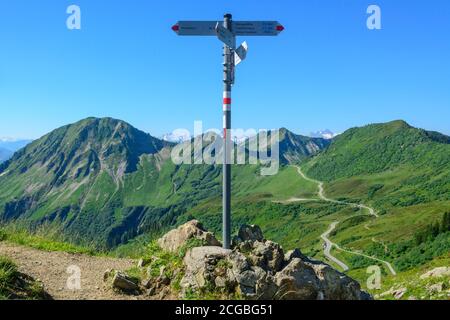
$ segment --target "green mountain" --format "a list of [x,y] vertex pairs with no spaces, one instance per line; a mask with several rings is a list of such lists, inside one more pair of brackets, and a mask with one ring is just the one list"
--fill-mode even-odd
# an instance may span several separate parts
[[[162,141],[134,128],[125,122],[109,118],[100,119],[90,118],[59,128],[28,145],[0,166],[0,220],[36,230],[44,227],[54,229],[67,240],[75,242],[109,248],[116,246],[144,233],[156,236],[176,223],[176,219],[190,208],[207,199],[219,198],[221,191],[221,167],[212,165],[174,165],[170,158],[174,144]],[[293,179],[278,190],[272,185],[279,185],[283,175],[265,179],[260,174],[260,169],[257,165],[235,166],[233,173],[234,193],[244,196],[258,190],[279,198],[294,192],[289,187],[297,182]],[[280,145],[291,153],[293,145],[304,158],[324,146],[320,139],[307,139],[284,130],[284,136]]]
[[120,228],[122,213],[115,210],[121,208],[127,215],[127,209],[123,205],[128,175],[137,170],[143,155],[152,158],[153,162],[158,162],[157,154],[171,145],[142,132],[121,121],[107,118],[103,119],[90,118],[55,130],[17,152],[11,159],[0,165],[0,199],[1,217],[3,221],[17,220],[34,228],[46,223],[59,227],[70,238],[86,238],[94,242],[96,237],[106,237],[106,241],[113,241],[108,238],[114,225]]
[[280,162],[283,164],[290,164],[302,162],[304,160],[319,153],[321,150],[325,149],[329,145],[331,141],[326,139],[320,138],[313,138],[295,134],[291,132],[285,128],[279,129],[280,145]]
[[[444,221],[450,210],[450,138],[445,135],[412,127],[403,121],[394,121],[389,123],[368,125],[364,127],[351,129],[334,139],[330,146],[303,166],[305,172],[314,179],[325,181],[325,192],[327,197],[349,203],[363,204],[374,208],[379,217],[369,216],[367,210],[360,210],[335,219],[341,222],[332,234],[334,240],[344,248],[388,261],[400,272],[421,266],[450,252],[450,231]],[[369,265],[372,261],[335,249],[335,255],[350,265],[362,267]]]
[[[321,236],[334,222],[339,222],[328,237],[344,250],[332,249],[331,253],[350,268],[350,275],[364,282],[368,265],[379,264],[386,275],[390,272],[381,261],[390,262],[397,272],[420,269],[424,264],[433,265],[434,261],[450,251],[450,237],[442,218],[450,209],[450,167],[449,163],[450,145],[448,136],[411,127],[402,120],[350,129],[332,140],[299,136],[280,128],[280,170],[275,176],[261,176],[261,165],[234,165],[232,172],[232,226],[234,231],[242,223],[259,224],[268,238],[280,243],[287,249],[299,247],[310,256],[326,261]],[[216,165],[175,165],[170,158],[175,145],[152,137],[119,120],[90,118],[58,129],[31,143],[0,166],[0,221],[7,224],[60,235],[63,240],[127,254],[136,248],[143,248],[141,240],[153,239],[170,229],[195,217],[219,236],[221,232],[221,167]],[[318,192],[320,180],[324,182],[324,192],[327,198],[339,201],[325,201]],[[299,165],[309,179],[302,177],[293,165]],[[373,207],[378,217],[368,211],[367,206]]]
[[450,138],[442,134],[423,130],[412,127],[403,121],[395,121],[384,124],[374,124],[359,128],[352,128],[334,139],[331,145],[319,156],[311,160],[307,166],[309,175],[319,180],[327,181],[332,183],[330,192],[334,195],[343,196],[353,196],[363,200],[371,202],[380,209],[386,209],[391,206],[410,206],[416,204],[437,201],[446,201],[450,200]]

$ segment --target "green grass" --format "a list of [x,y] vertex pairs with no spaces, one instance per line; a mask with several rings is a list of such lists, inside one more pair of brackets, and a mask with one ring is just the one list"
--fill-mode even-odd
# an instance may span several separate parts
[[146,245],[144,253],[141,257],[145,262],[146,264],[144,268],[133,267],[126,271],[128,275],[134,278],[139,282],[145,279],[152,278],[154,279],[160,276],[162,268],[164,269],[164,275],[171,279],[171,288],[174,293],[178,293],[181,289],[180,282],[184,274],[184,268],[182,260],[187,251],[191,248],[204,245],[203,241],[196,239],[192,239],[185,244],[177,253],[174,253],[162,250],[156,241],[152,241]]
[[4,226],[0,228],[0,241],[5,241],[45,251],[58,251],[76,254],[100,255],[104,255],[107,253],[94,250],[96,249],[79,246],[66,242],[55,240],[51,235],[33,234],[23,229],[13,226]]
[[313,182],[303,179],[298,173],[296,168],[291,166],[281,167],[279,173],[273,176],[261,176],[259,167],[255,166],[241,166],[236,168],[233,174],[233,195],[237,197],[241,197],[250,195],[263,194],[269,195],[274,200],[285,200],[291,198],[317,198],[317,185]]
[[444,296],[439,296],[439,294],[430,292],[427,288],[432,285],[438,283],[444,283],[444,291],[449,289],[450,279],[448,276],[435,278],[421,279],[420,276],[429,271],[437,267],[450,266],[450,255],[446,254],[446,255],[434,258],[434,259],[422,265],[409,270],[408,271],[400,272],[395,276],[388,273],[383,269],[381,280],[381,289],[367,289],[367,280],[369,276],[365,268],[352,269],[347,273],[352,277],[358,280],[363,288],[368,291],[378,299],[386,300],[393,300],[394,298],[392,294],[381,296],[379,295],[392,289],[406,288],[407,290],[401,300],[406,300],[413,297],[419,300],[437,300],[435,299],[449,300],[443,291]]
[[9,297],[11,288],[14,284],[16,278],[18,274],[17,266],[9,259],[0,255],[0,299],[6,299]]
[[15,263],[10,259],[0,255],[0,300],[15,299],[28,299],[26,300],[45,299],[47,297],[41,285],[40,285],[32,279],[26,277],[19,272]]

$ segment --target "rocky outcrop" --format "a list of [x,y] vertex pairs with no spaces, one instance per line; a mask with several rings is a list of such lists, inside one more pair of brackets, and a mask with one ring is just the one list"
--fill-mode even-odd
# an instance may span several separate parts
[[450,276],[450,267],[438,267],[421,275],[420,278],[420,279],[437,278],[446,276]]
[[238,295],[245,299],[290,299],[309,300],[313,299],[330,300],[360,300],[371,299],[370,295],[361,290],[359,283],[344,274],[337,271],[325,263],[309,259],[297,249],[285,253],[280,245],[264,238],[258,226],[244,226],[239,232],[237,241],[235,241],[233,250],[226,250],[219,247],[209,246],[194,248],[188,251],[183,261],[185,268],[185,274],[180,284],[182,288],[182,295],[193,290],[216,290],[233,295]]
[[365,300],[371,297],[361,290],[359,283],[347,276],[335,270],[328,265],[321,262],[308,259],[293,258],[286,267],[275,275],[275,282],[278,287],[277,296],[278,299],[310,299],[329,300]]
[[164,250],[171,252],[174,252],[181,248],[188,240],[193,239],[197,239],[201,240],[208,246],[220,246],[220,243],[214,236],[211,232],[207,232],[203,227],[197,220],[193,220],[169,232],[161,238],[158,241],[159,246]]
[[[192,221],[170,232],[157,241],[163,250],[150,258],[139,260],[138,267],[143,271],[147,267],[147,277],[138,283],[124,273],[108,271],[105,275],[105,280],[113,274],[112,287],[127,292],[138,291],[154,298],[163,299],[179,298],[184,299],[194,296],[201,298],[206,296],[220,299],[239,298],[250,300],[293,300],[362,300],[373,299],[370,295],[361,290],[359,283],[322,262],[309,259],[298,248],[285,253],[280,244],[265,239],[259,226],[242,226],[233,242],[232,250],[223,249],[211,233],[206,231],[198,221]],[[188,248],[187,243],[191,239],[201,239],[207,245],[190,248],[189,250],[177,250],[183,247]],[[180,252],[186,252],[181,262]]]

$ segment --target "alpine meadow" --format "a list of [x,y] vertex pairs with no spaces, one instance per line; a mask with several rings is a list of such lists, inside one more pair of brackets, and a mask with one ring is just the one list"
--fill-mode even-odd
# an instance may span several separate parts
[[[273,176],[260,176],[260,165],[236,165],[233,174],[233,233],[237,234],[240,225],[259,225],[268,238],[278,242],[287,250],[299,247],[308,256],[325,261],[321,236],[335,220],[339,223],[329,236],[336,245],[331,253],[350,268],[348,273],[364,284],[366,267],[378,264],[388,279],[399,279],[402,274],[417,273],[434,264],[447,265],[450,248],[449,218],[450,206],[450,136],[411,127],[402,120],[350,129],[331,140],[296,135],[286,129],[280,129],[280,155],[282,166],[279,173]],[[71,243],[90,252],[103,252],[122,257],[138,257],[145,254],[147,245],[167,231],[195,219],[219,236],[221,230],[220,165],[174,165],[170,158],[171,149],[176,145],[155,138],[122,121],[109,118],[88,118],[76,123],[59,128],[26,146],[0,166],[0,202],[3,240],[24,240],[14,235],[19,232],[33,235],[25,243],[32,243],[43,237],[58,243]],[[399,275],[391,275],[384,261],[389,262]],[[320,196],[318,183],[323,181],[325,200]],[[367,208],[374,208],[376,215],[372,215]]]

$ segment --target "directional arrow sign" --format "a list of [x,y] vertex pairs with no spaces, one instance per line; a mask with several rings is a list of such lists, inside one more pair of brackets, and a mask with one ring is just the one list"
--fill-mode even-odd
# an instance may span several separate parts
[[216,36],[216,32],[215,28],[218,22],[216,21],[180,21],[172,27],[172,30],[176,32],[179,36]]
[[237,36],[276,36],[285,29],[279,22],[275,21],[234,21],[232,25],[232,29],[233,33]]
[[242,45],[235,50],[235,64],[236,66],[240,63],[246,58],[248,50],[248,46],[246,42],[243,42]]
[[217,35],[217,37],[226,45],[230,48],[234,50],[236,47],[236,40],[235,36],[231,31],[226,28],[219,22],[218,21],[215,28]]
[[[276,36],[285,29],[278,21],[232,21],[232,33],[236,36]],[[172,30],[181,36],[217,36],[216,29],[218,21],[180,21],[172,27]],[[222,22],[218,23],[222,25]]]

